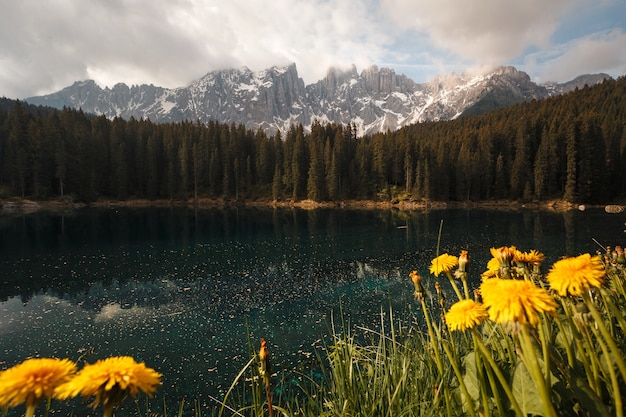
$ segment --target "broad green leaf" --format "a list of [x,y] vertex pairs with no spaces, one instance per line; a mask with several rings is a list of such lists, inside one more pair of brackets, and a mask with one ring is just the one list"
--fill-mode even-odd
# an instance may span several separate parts
[[526,415],[543,415],[544,409],[542,401],[535,383],[523,362],[520,361],[516,366],[513,376],[512,391],[522,411]]
[[465,370],[465,374],[463,378],[468,392],[473,399],[477,400],[479,397],[480,386],[480,382],[478,379],[478,375],[476,361],[475,352],[470,352],[464,359]]
[[[478,380],[478,376],[476,363],[475,352],[471,352],[464,357],[463,361],[465,368],[465,373],[463,376],[463,381],[470,397],[469,401],[476,403],[478,403],[479,399],[480,391],[480,381]],[[465,410],[468,406],[468,399],[463,398],[463,404]]]
[[586,411],[589,415],[601,417],[608,417],[612,415],[605,404],[604,406],[602,399],[588,386],[587,382],[584,378],[576,377],[571,387],[571,389],[576,397],[573,400],[577,401],[582,409]]

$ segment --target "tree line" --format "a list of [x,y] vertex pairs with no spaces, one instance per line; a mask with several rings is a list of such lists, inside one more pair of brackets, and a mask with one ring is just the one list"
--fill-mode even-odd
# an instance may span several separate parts
[[564,95],[515,105],[478,116],[470,116],[451,121],[419,123],[394,131],[357,138],[355,126],[315,122],[308,132],[300,124],[272,135],[233,124],[191,122],[157,124],[147,120],[125,119],[90,115],[74,109],[54,110],[5,99],[0,102],[0,196],[45,199],[70,196],[76,200],[91,202],[101,199],[161,199],[298,200],[335,201],[351,199],[389,200],[393,199],[479,201],[502,199],[524,201],[564,200],[583,203],[604,203],[624,198],[626,189],[626,78],[622,77]]

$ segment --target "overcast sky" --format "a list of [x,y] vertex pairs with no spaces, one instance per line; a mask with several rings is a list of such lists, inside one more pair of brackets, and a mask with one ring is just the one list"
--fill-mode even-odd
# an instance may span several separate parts
[[372,64],[392,68],[418,82],[425,82],[440,74],[480,71],[503,65],[512,65],[527,72],[537,82],[569,80],[580,74],[604,72],[616,77],[626,74],[626,0],[0,0],[0,96],[18,98],[51,93],[80,80],[93,79],[103,87],[122,82],[129,84],[149,83],[170,88],[185,86],[212,70],[246,66],[254,71],[294,62],[306,85],[322,79],[330,66],[342,68],[355,63],[359,72]]

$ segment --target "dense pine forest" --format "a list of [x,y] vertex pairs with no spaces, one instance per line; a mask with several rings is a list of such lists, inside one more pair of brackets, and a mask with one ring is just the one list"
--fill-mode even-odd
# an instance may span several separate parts
[[158,125],[147,120],[108,119],[71,109],[56,110],[31,106],[22,102],[2,99],[0,103],[0,198],[20,197],[39,200],[64,197],[89,203],[101,199],[157,199],[296,200],[335,201],[353,199],[387,201],[397,199],[452,201],[475,201],[496,200],[541,201],[556,199],[580,203],[603,203],[621,201],[626,195],[626,76],[552,98],[519,104],[479,116],[464,117],[458,120],[415,124],[397,131],[358,138],[354,126],[314,123],[309,133],[299,126],[271,135],[232,124],[185,122]]

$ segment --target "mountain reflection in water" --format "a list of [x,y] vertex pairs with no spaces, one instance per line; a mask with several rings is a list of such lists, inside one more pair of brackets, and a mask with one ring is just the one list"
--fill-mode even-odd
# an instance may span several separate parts
[[403,212],[395,210],[319,210],[234,208],[205,210],[152,208],[148,209],[85,209],[63,216],[43,212],[0,217],[0,370],[32,357],[83,357],[88,362],[114,355],[130,355],[165,375],[155,401],[157,410],[165,395],[173,410],[182,398],[214,404],[208,396],[221,397],[249,358],[248,334],[255,348],[261,336],[267,340],[277,369],[312,369],[315,365],[314,348],[323,344],[333,315],[337,323],[340,310],[349,326],[378,328],[382,316],[393,306],[395,316],[409,324],[412,286],[407,274],[417,268],[427,282],[429,261],[437,255],[438,232],[443,220],[440,253],[458,254],[462,248],[470,250],[472,278],[477,279],[488,259],[490,246],[515,245],[522,250],[536,249],[547,254],[547,267],[561,256],[597,251],[593,238],[606,245],[622,244],[624,218],[597,210],[562,213],[534,211],[450,210],[423,212]]

